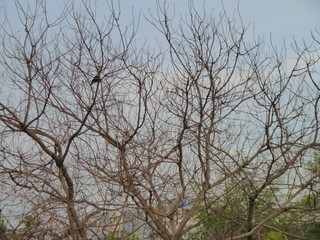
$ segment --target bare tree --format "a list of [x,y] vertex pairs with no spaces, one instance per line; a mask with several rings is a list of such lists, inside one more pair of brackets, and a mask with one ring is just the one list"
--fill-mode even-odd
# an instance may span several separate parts
[[[0,64],[3,83],[0,96],[1,156],[0,170],[4,208],[12,225],[9,235],[14,233],[22,239],[98,239],[117,236],[124,238],[137,234],[141,230],[145,231],[145,238],[177,239],[192,238],[195,232],[204,239],[254,239],[266,234],[272,226],[268,223],[288,212],[303,214],[314,213],[320,206],[314,197],[313,204],[301,205],[296,202],[307,194],[319,194],[319,171],[309,171],[308,162],[319,148],[319,86],[318,78],[319,42],[316,35],[312,46],[293,45],[296,55],[294,62],[287,60],[285,51],[272,46],[267,52],[263,41],[246,42],[245,35],[248,29],[224,13],[216,18],[189,5],[189,12],[176,28],[167,4],[158,5],[156,16],[151,16],[148,21],[163,35],[162,48],[149,51],[145,46],[137,47],[135,41],[138,25],[134,20],[127,29],[120,25],[120,10],[113,6],[109,8],[110,16],[101,24],[90,6],[84,4],[81,12],[71,5],[53,22],[49,21],[45,3],[39,0],[33,11],[17,3],[17,8],[23,29],[19,34],[9,31],[10,27],[2,26]],[[210,227],[202,231],[204,226],[211,221]]]

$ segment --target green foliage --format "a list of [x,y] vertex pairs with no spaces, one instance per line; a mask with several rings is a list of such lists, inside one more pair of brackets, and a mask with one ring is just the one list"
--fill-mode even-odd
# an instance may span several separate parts
[[308,161],[307,166],[307,170],[314,174],[319,174],[320,172],[320,152],[315,152],[314,154],[314,158],[312,160]]
[[[257,189],[258,187],[247,185],[247,188],[237,188],[233,187],[233,191],[208,208],[202,205],[196,218],[203,223],[197,230],[189,234],[189,239],[209,239],[213,236],[218,239],[224,237],[232,232],[243,233],[247,231],[247,227],[246,223],[248,210],[248,203],[251,195],[252,189]],[[309,212],[306,216],[305,212],[295,211],[288,211],[271,220],[268,224],[290,234],[300,236],[312,240],[320,240],[320,223],[314,222],[311,225],[310,220],[319,218],[319,212]],[[275,197],[280,190],[273,186],[264,189],[255,200],[253,208],[255,221],[258,222],[266,217],[269,213],[269,209],[277,204]],[[314,194],[316,191],[311,191],[293,204],[300,206],[313,208],[318,201],[318,195]],[[307,163],[305,168],[308,172],[317,176],[320,174],[320,152],[315,152],[313,158]],[[289,238],[281,232],[273,231],[266,229],[260,229],[267,235],[262,239],[267,240],[288,240]],[[234,185],[231,181],[230,186]]]
[[[273,226],[286,232],[289,234],[297,235],[309,240],[320,240],[320,222],[317,222],[314,220],[319,219],[320,213],[315,211],[316,212],[311,212],[311,211],[306,214],[305,212],[293,211],[288,211],[275,218],[269,222],[269,226]],[[313,196],[307,195],[295,203],[296,205],[306,207],[312,207],[315,200]]]
[[[234,189],[209,208],[201,207],[197,219],[204,222],[193,235],[198,236],[198,240],[201,233],[203,239],[206,239],[211,236],[214,236],[218,238],[223,238],[227,235],[230,236],[237,232],[237,234],[246,232],[248,228],[247,222],[249,202],[252,190],[249,184],[245,187],[234,187],[234,183],[230,182],[230,189]],[[260,193],[258,198],[255,200],[253,208],[254,212],[254,219],[259,222],[261,218],[262,221],[268,213],[268,209],[275,204],[275,194],[280,190],[275,187],[269,187]]]
[[312,225],[308,227],[307,233],[306,235],[308,240],[319,240],[320,238],[320,223],[316,223],[312,224]]
[[126,236],[126,232],[124,231],[118,230],[120,231],[117,231],[112,234],[110,234],[106,237],[102,239],[99,240],[113,240],[118,239],[135,240],[140,240],[140,238],[138,236],[134,235],[134,234],[127,237],[123,237]]
[[7,227],[5,226],[7,226],[6,222],[3,217],[4,216],[0,215],[0,228],[2,228],[4,232],[5,230],[6,232]]
[[137,236],[134,235],[130,237],[129,240],[139,240],[141,239]]
[[279,232],[272,231],[268,233],[266,237],[263,238],[263,240],[289,240],[283,233]]
[[28,227],[33,227],[38,225],[38,222],[33,216],[29,215],[30,216],[26,216],[24,222],[25,226]]
[[197,218],[199,221],[203,221],[203,224],[194,232],[188,235],[190,239],[207,239],[213,236],[218,238],[223,238],[227,233],[235,231],[241,229],[243,226],[239,223],[243,222],[243,218],[245,214],[246,204],[243,192],[238,192],[240,193],[229,197],[224,201],[220,201],[215,204],[209,208],[204,207],[206,206],[201,206]]

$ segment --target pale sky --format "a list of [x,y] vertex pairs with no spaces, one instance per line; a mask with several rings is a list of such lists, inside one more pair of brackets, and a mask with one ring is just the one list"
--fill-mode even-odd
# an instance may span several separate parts
[[[248,37],[252,37],[252,32],[253,26],[256,35],[264,36],[266,40],[270,40],[270,33],[273,40],[276,44],[281,44],[283,39],[289,44],[294,38],[299,41],[302,39],[311,40],[310,32],[316,29],[320,32],[320,0],[205,0],[205,6],[207,12],[212,12],[217,16],[221,11],[223,2],[224,8],[231,14],[239,5],[240,14],[245,25],[250,24],[251,28]],[[149,11],[155,14],[156,10],[156,0],[120,0],[121,10],[121,16],[120,20],[124,23],[129,23],[132,18],[132,13],[137,16],[140,10],[141,12],[139,38],[154,38],[157,34],[153,27],[144,19],[143,15],[149,15]],[[14,25],[17,20],[16,12],[14,8],[14,0],[0,0],[0,7],[2,7],[0,14],[0,20],[2,20],[2,14],[4,9],[6,9],[10,18],[11,24]],[[178,20],[180,15],[184,15],[187,10],[188,0],[167,0],[167,3],[175,8],[176,19]],[[64,2],[70,2],[70,0],[47,0],[49,14],[54,15],[62,9]],[[111,3],[111,0],[84,0],[95,7],[98,13],[107,15],[106,7],[106,3]],[[203,6],[203,0],[194,0],[194,4],[198,9]],[[75,0],[77,8],[82,4],[82,0]],[[20,0],[20,2],[28,2],[32,3],[36,0]]]
[[[316,29],[320,30],[320,0],[223,0],[206,0],[205,4],[207,12],[212,11],[217,17],[222,8],[222,2],[227,12],[232,13],[239,5],[240,14],[245,25],[250,24],[255,29],[255,33],[269,39],[270,33],[274,42],[282,42],[283,39],[290,42],[294,35],[297,40],[310,38],[310,32]],[[155,12],[156,1],[134,0],[121,0],[123,8],[123,13],[127,12],[129,17],[132,6],[136,10],[141,9],[145,14],[149,9],[154,12]],[[176,16],[180,13],[186,12],[188,0],[167,0],[168,3],[175,6]],[[204,5],[202,0],[194,0],[195,5],[200,8]],[[144,33],[147,35],[150,33]]]

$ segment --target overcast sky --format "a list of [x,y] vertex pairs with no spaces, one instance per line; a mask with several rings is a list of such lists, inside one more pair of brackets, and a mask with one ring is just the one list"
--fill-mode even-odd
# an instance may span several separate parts
[[[274,42],[282,42],[283,39],[290,42],[293,38],[294,35],[297,40],[310,38],[310,32],[316,29],[320,30],[320,0],[223,0],[208,0],[204,2],[208,12],[212,11],[217,16],[222,10],[222,2],[227,12],[232,13],[239,5],[239,10],[242,18],[245,25],[250,24],[255,29],[255,33],[269,39],[270,33]],[[142,13],[147,13],[149,9],[154,12],[156,1],[134,0],[121,0],[124,15],[123,17],[130,16],[132,6],[136,10],[142,9]],[[188,0],[169,0],[168,3],[175,6],[176,15],[183,14],[187,9]],[[200,8],[204,5],[202,0],[195,0],[194,4]],[[145,32],[145,34],[150,36],[150,32]]]
[[[223,0],[205,0],[205,7],[207,12],[211,12],[217,16],[222,9],[222,2],[227,12],[232,13],[239,5],[239,10],[245,25],[249,25],[255,30],[255,34],[262,36],[267,40],[271,37],[276,44],[281,44],[284,39],[287,43],[292,41],[294,36],[299,42],[302,39],[310,40],[310,32],[316,30],[320,31],[320,0]],[[148,15],[150,12],[155,13],[156,5],[157,0],[120,0],[121,10],[121,19],[123,23],[130,23],[132,15],[137,15],[141,11],[139,38],[151,38],[156,35],[155,31],[144,19],[143,15]],[[17,20],[14,0],[0,0],[0,6],[8,12],[12,26]],[[177,19],[187,11],[188,0],[167,0],[168,5],[174,6]],[[68,0],[52,0],[48,1],[48,10],[50,14],[54,15],[62,9],[65,2],[71,2]],[[112,2],[109,0],[90,0],[90,4],[95,7],[96,11],[106,15],[108,14],[106,6],[106,2]],[[194,0],[194,4],[200,9],[203,5],[203,0]],[[80,6],[83,1],[75,0],[76,6]],[[20,0],[20,2],[35,2],[35,0]]]

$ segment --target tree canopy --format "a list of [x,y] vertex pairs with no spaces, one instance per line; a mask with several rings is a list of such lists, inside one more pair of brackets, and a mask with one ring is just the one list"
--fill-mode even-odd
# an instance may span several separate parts
[[320,36],[315,31],[312,45],[291,44],[296,58],[287,58],[285,49],[279,49],[260,40],[246,41],[248,28],[225,13],[215,16],[204,11],[200,12],[190,5],[188,14],[180,19],[178,26],[174,24],[167,4],[158,4],[157,15],[145,17],[161,35],[158,46],[136,43],[138,24],[134,20],[130,26],[120,25],[121,11],[110,4],[110,15],[101,22],[89,4],[84,4],[81,13],[72,5],[66,7],[64,12],[54,20],[49,19],[45,2],[38,1],[34,8],[25,8],[17,4],[21,30],[16,32],[4,23],[0,30],[0,77],[1,81],[0,110],[0,173],[2,204],[2,217],[7,226],[0,229],[3,238],[28,239],[168,239],[314,239],[320,234],[312,231],[319,225],[319,182],[320,178],[319,157],[320,144],[319,131],[319,102],[320,96],[319,63]]

